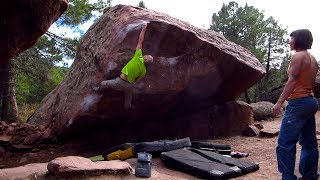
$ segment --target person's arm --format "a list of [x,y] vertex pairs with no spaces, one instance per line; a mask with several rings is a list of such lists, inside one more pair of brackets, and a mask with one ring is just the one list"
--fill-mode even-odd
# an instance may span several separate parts
[[289,77],[287,82],[286,83],[282,93],[279,98],[277,102],[273,107],[272,110],[274,114],[278,114],[279,113],[283,103],[290,95],[293,91],[296,85],[299,75],[302,63],[302,56],[299,54],[294,54],[291,60],[289,69],[288,74]]
[[136,50],[142,49],[142,45],[144,40],[144,37],[147,26],[147,24],[143,24],[142,27],[139,37],[138,42],[136,48]]

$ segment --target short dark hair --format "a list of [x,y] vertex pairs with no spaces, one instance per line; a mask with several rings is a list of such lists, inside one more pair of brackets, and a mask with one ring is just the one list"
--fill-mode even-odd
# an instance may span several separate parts
[[313,38],[311,32],[307,29],[301,29],[293,31],[290,35],[290,37],[293,37],[294,39],[295,44],[294,45],[295,49],[299,49],[304,50],[311,49],[312,44],[313,42]]

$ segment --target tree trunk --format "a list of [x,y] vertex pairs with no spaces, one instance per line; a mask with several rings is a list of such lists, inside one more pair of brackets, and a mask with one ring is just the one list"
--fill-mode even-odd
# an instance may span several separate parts
[[268,82],[269,78],[270,65],[270,61],[271,47],[271,31],[269,34],[268,52],[267,62],[266,69],[266,79]]
[[261,81],[264,81],[264,78],[260,80],[255,86],[255,95],[254,102],[262,101],[263,99],[263,93],[262,84],[263,82]]
[[245,94],[246,103],[250,104],[251,102],[250,98],[248,94],[248,91],[246,89]]
[[12,117],[11,122],[19,122],[19,114],[16,97],[16,90],[14,85],[11,85],[10,88],[10,103],[12,107],[12,111],[11,113]]
[[9,98],[10,77],[11,73],[11,63],[10,60],[8,64],[3,66],[3,74],[2,88],[3,86],[2,95],[2,100],[1,115],[1,119],[4,120],[8,120]]

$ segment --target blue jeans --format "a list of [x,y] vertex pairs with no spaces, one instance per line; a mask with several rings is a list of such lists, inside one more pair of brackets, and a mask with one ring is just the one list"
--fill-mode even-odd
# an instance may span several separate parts
[[318,106],[317,100],[313,97],[309,96],[287,101],[289,102],[282,120],[282,122],[278,139],[278,145],[276,149],[277,158],[278,162],[278,169],[281,174],[282,172],[282,179],[289,180],[298,179],[294,172],[296,156],[296,144],[298,141],[302,148],[300,156],[299,171],[304,178],[311,179],[318,179],[317,171],[318,165],[318,147],[316,135],[315,120],[315,113],[317,112]]

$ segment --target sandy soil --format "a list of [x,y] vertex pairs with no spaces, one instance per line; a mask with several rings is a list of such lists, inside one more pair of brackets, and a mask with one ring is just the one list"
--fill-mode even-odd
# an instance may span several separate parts
[[[232,146],[232,151],[237,151],[249,153],[249,157],[245,159],[255,162],[259,163],[260,167],[258,171],[236,178],[240,180],[273,179],[280,179],[280,175],[277,169],[277,163],[275,151],[277,144],[277,137],[268,138],[258,137],[249,137],[238,136],[234,137],[223,138],[214,140],[207,140],[214,143],[229,144]],[[159,158],[152,158],[152,177],[147,179],[165,180],[164,179],[172,180],[189,179],[196,179],[198,178],[185,173],[167,168],[161,161]],[[20,163],[26,164],[27,163],[32,163],[27,159],[32,159],[32,162],[48,162],[53,155],[51,151],[54,151],[54,148],[47,150],[47,153],[32,153],[27,156],[30,158],[24,159],[26,157],[18,157],[16,156],[7,160],[6,162],[1,162],[3,164],[11,166],[15,163],[19,164]],[[276,118],[276,119],[264,121],[259,122],[263,125],[264,129],[276,130],[280,128],[281,118]],[[107,176],[90,177],[85,179],[138,179],[133,175],[123,177]],[[320,125],[320,111],[316,114],[317,124],[317,131],[319,135]],[[126,160],[132,165],[133,169],[136,164],[136,158]],[[300,145],[297,145],[297,160],[296,165],[298,162],[301,148]],[[296,166],[296,174],[300,176],[298,170],[297,165]],[[64,153],[59,156],[73,155]],[[33,158],[29,157],[34,154]],[[56,152],[53,153],[57,156]],[[21,162],[26,161],[28,162]]]

